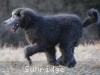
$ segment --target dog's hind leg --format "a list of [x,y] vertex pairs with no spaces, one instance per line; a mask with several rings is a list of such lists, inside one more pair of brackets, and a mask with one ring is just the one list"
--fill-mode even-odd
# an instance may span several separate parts
[[61,43],[59,47],[62,54],[61,57],[58,58],[57,62],[61,65],[66,66],[70,68],[75,66],[76,65],[76,61],[74,55],[74,46],[68,44],[66,45],[62,44]]

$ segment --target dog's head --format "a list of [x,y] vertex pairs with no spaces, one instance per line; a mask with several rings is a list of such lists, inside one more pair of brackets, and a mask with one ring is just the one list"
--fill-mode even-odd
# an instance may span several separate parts
[[30,27],[31,23],[31,21],[33,13],[36,13],[31,10],[32,9],[26,8],[19,8],[15,9],[12,13],[12,17],[4,22],[4,24],[12,26],[11,27],[11,31],[15,32],[19,27],[26,29],[28,29]]

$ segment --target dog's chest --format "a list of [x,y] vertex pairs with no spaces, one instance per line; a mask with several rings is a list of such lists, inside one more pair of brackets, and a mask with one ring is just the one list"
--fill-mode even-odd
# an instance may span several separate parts
[[34,44],[36,42],[38,38],[37,37],[36,30],[27,30],[25,33],[26,41],[27,39],[28,43]]

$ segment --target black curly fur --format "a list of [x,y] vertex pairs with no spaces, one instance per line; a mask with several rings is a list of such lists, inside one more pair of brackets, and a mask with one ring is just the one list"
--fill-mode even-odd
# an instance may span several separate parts
[[86,17],[83,23],[83,27],[85,27],[92,24],[97,23],[99,23],[100,19],[100,15],[98,10],[93,8],[89,10],[88,13],[88,17]]
[[[25,56],[29,62],[30,66],[32,63],[30,56],[31,56],[36,53],[41,52],[45,52],[45,53],[47,57],[48,62],[53,65],[62,65],[66,66],[70,68],[70,67],[74,67],[76,63],[76,61],[74,57],[74,48],[78,45],[80,40],[82,36],[83,27],[85,27],[95,22],[94,20],[90,20],[90,19],[94,19],[96,14],[95,14],[94,10],[91,14],[89,12],[89,23],[88,21],[87,23],[88,19],[83,22],[85,23],[82,23],[79,17],[75,15],[69,14],[64,14],[52,15],[48,15],[46,16],[40,15],[35,12],[31,9],[27,8],[20,8],[16,9],[12,12],[17,16],[21,16],[21,19],[19,24],[21,28],[25,30],[25,34],[27,41],[32,45],[27,46],[24,51],[25,52]],[[58,43],[59,44],[60,52],[62,53],[61,57],[59,57],[56,61],[56,51],[55,47]],[[93,13],[93,17],[92,15]]]

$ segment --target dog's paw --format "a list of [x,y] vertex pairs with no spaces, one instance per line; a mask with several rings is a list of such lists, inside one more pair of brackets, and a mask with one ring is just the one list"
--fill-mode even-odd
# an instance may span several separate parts
[[49,64],[55,66],[59,66],[59,63],[55,61],[56,62],[53,61],[51,62],[49,62]]
[[76,63],[77,63],[75,59],[73,58],[72,60],[68,62],[67,67],[70,68],[75,67]]

